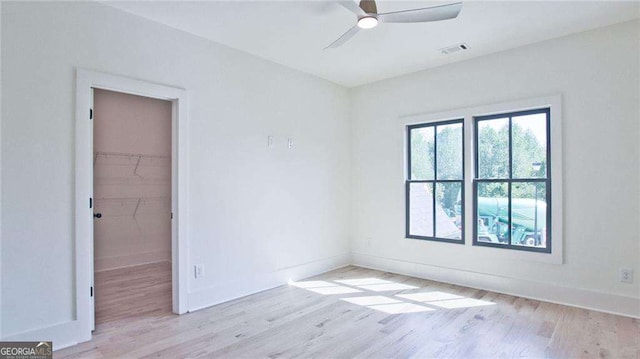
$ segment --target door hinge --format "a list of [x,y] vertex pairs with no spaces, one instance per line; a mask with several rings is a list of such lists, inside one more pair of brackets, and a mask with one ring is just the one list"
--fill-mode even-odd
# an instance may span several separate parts
[[92,199],[90,196],[89,201],[89,207],[91,210],[92,206]]
[[171,212],[171,219],[173,219],[173,212]]
[[89,119],[91,120],[93,117],[93,111],[94,110],[90,109],[90,114]]
[[90,296],[93,297],[93,286],[91,286],[90,289]]

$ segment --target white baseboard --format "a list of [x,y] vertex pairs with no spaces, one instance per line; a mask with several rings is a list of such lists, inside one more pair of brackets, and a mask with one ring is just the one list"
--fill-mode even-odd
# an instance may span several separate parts
[[[200,290],[189,294],[189,312],[193,311],[273,288],[285,284],[290,280],[297,280],[326,272],[352,264],[357,266],[475,288],[538,300],[605,312],[631,317],[640,318],[640,298],[626,296],[585,289],[569,287],[553,284],[498,276],[430,265],[356,252],[343,254],[277,270],[266,274],[259,274]],[[87,339],[79,340],[76,320],[2,337],[2,341],[52,341],[56,351]]]
[[165,261],[171,261],[171,251],[158,251],[156,252],[137,253],[124,255],[99,258],[95,258],[94,270],[97,272],[114,269],[134,266]]
[[608,293],[586,289],[570,287],[549,283],[511,278],[436,266],[357,252],[351,252],[352,265],[431,280],[501,293],[538,300],[636,318],[640,318],[640,298]]
[[27,331],[2,337],[2,341],[52,341],[54,351],[58,350],[77,344],[79,340],[76,340],[77,334],[77,321],[70,321],[50,326]]
[[270,273],[258,274],[199,290],[189,294],[189,312],[195,311],[201,309],[276,287],[288,283],[289,280],[297,280],[326,272],[349,265],[350,263],[350,253],[343,254],[277,270]]
[[[296,280],[323,273],[335,269],[346,266],[350,264],[350,254],[343,254],[277,270],[271,273],[257,275],[245,279],[223,284],[193,293],[189,294],[190,312],[200,309],[286,284],[290,280]],[[78,336],[78,321],[70,321],[15,334],[10,334],[2,338],[3,341],[52,341],[55,351],[77,344],[87,339],[80,340]]]

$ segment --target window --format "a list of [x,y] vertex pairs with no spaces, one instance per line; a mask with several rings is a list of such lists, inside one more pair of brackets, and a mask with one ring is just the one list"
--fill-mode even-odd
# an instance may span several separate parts
[[474,228],[473,245],[488,246],[551,253],[551,206],[550,155],[550,108],[542,109],[474,117],[475,131],[475,171],[476,177],[474,181]]
[[526,99],[503,103],[489,104],[429,114],[414,115],[401,118],[402,132],[406,135],[405,150],[405,238],[463,244],[489,260],[506,258],[558,264],[563,264],[562,141],[562,99],[560,95]]
[[460,243],[464,243],[464,170],[463,119],[408,126],[408,155],[406,187],[406,237],[411,238]]

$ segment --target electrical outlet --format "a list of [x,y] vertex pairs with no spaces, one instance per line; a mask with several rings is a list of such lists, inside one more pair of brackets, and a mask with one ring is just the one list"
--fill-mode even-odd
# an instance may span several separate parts
[[371,247],[372,238],[371,237],[367,237],[365,240],[366,247],[369,248]]
[[201,264],[197,265],[194,265],[194,275],[196,279],[200,278],[204,276],[204,266]]
[[288,148],[291,149],[293,148],[294,142],[292,138],[288,138]]
[[633,281],[633,269],[627,268],[620,268],[619,276],[620,282],[627,283],[632,283]]

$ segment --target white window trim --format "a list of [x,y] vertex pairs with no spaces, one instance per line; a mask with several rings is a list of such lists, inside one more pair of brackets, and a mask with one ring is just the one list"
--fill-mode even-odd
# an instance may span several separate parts
[[[564,264],[563,212],[562,131],[562,98],[560,94],[551,96],[519,100],[508,102],[457,109],[433,113],[404,116],[400,118],[404,139],[402,152],[404,156],[402,161],[403,171],[402,186],[403,192],[407,174],[406,160],[407,156],[407,125],[422,124],[464,118],[464,158],[465,190],[465,246],[479,252],[490,251],[497,257],[508,259],[517,259],[556,264]],[[513,250],[483,246],[473,246],[473,216],[473,179],[475,179],[473,154],[474,148],[474,117],[502,113],[536,109],[550,107],[550,112],[551,176],[551,211],[552,226],[551,230],[552,246],[552,253],[547,253]],[[424,241],[436,245],[453,245],[445,242]]]

